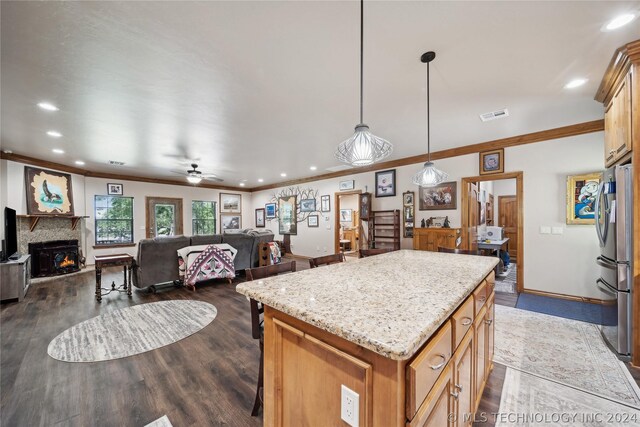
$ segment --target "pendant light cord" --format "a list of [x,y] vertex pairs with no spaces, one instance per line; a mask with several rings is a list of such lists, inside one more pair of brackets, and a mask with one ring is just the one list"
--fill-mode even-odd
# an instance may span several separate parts
[[430,63],[427,61],[426,84],[426,89],[427,93],[426,100],[427,125],[427,133],[428,155],[428,161],[431,162],[430,143],[430,88],[429,67]]
[[361,0],[361,12],[360,16],[361,20],[360,37],[360,124],[364,123],[363,122],[363,24],[363,8],[364,0]]

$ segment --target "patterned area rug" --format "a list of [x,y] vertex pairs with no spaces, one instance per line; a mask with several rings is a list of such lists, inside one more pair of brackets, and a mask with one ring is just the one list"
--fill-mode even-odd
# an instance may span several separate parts
[[626,368],[609,349],[605,344],[596,325],[503,306],[496,305],[495,352],[495,362],[596,395],[640,408],[640,391]]
[[173,426],[170,421],[166,415],[164,415],[164,416],[146,425],[145,427],[173,427]]
[[48,347],[48,354],[55,359],[67,362],[91,362],[111,360],[139,354],[174,343],[197,332],[213,321],[217,314],[216,307],[205,302],[189,300],[173,300],[138,305],[106,313],[83,322],[66,330],[52,340]]
[[496,427],[509,426],[634,426],[640,425],[640,411],[618,403],[554,382],[546,380],[530,374],[507,368],[502,393],[499,413],[495,415]]
[[495,290],[498,292],[509,293],[513,294],[516,293],[517,267],[515,263],[510,263],[507,272],[496,276],[495,285]]

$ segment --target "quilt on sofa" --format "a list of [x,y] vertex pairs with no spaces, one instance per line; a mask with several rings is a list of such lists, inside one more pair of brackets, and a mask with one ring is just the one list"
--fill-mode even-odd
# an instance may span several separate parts
[[238,250],[227,244],[213,244],[211,245],[205,245],[185,247],[177,251],[178,253],[179,274],[185,286],[195,290],[195,284],[201,281],[220,278],[233,279],[235,275],[234,259]]

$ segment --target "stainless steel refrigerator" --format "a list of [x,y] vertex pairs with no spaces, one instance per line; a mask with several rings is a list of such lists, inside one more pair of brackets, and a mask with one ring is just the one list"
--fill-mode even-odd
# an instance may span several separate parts
[[596,281],[597,286],[605,295],[602,310],[601,332],[606,341],[621,355],[629,355],[631,350],[632,324],[632,300],[631,295],[633,284],[631,264],[632,260],[632,213],[633,205],[632,196],[633,174],[632,165],[614,166],[605,171],[595,204],[596,230],[600,244],[600,254],[597,258],[597,263],[601,268],[600,276]]

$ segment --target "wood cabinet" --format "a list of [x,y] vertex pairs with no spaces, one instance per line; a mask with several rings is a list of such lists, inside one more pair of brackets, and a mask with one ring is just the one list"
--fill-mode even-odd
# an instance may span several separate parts
[[460,243],[461,229],[457,228],[417,228],[414,230],[413,245],[413,250],[420,250],[437,252],[439,247],[443,247],[451,249],[458,248]]
[[493,320],[493,273],[492,271],[458,307],[422,347],[409,360],[392,360],[265,305],[264,402],[264,425],[268,427],[292,425],[344,425],[340,420],[341,388],[343,384],[359,395],[359,425],[365,427],[383,426],[410,427],[445,427],[470,426],[479,403],[492,365],[494,329]]
[[613,165],[631,151],[632,147],[632,126],[631,103],[632,95],[631,91],[632,85],[631,78],[632,74],[628,73],[618,86],[613,92],[613,96],[606,107],[605,114],[605,162],[607,167]]
[[11,260],[4,263],[0,263],[0,301],[13,300],[22,301],[30,285],[31,273],[31,255],[22,255],[18,260]]

